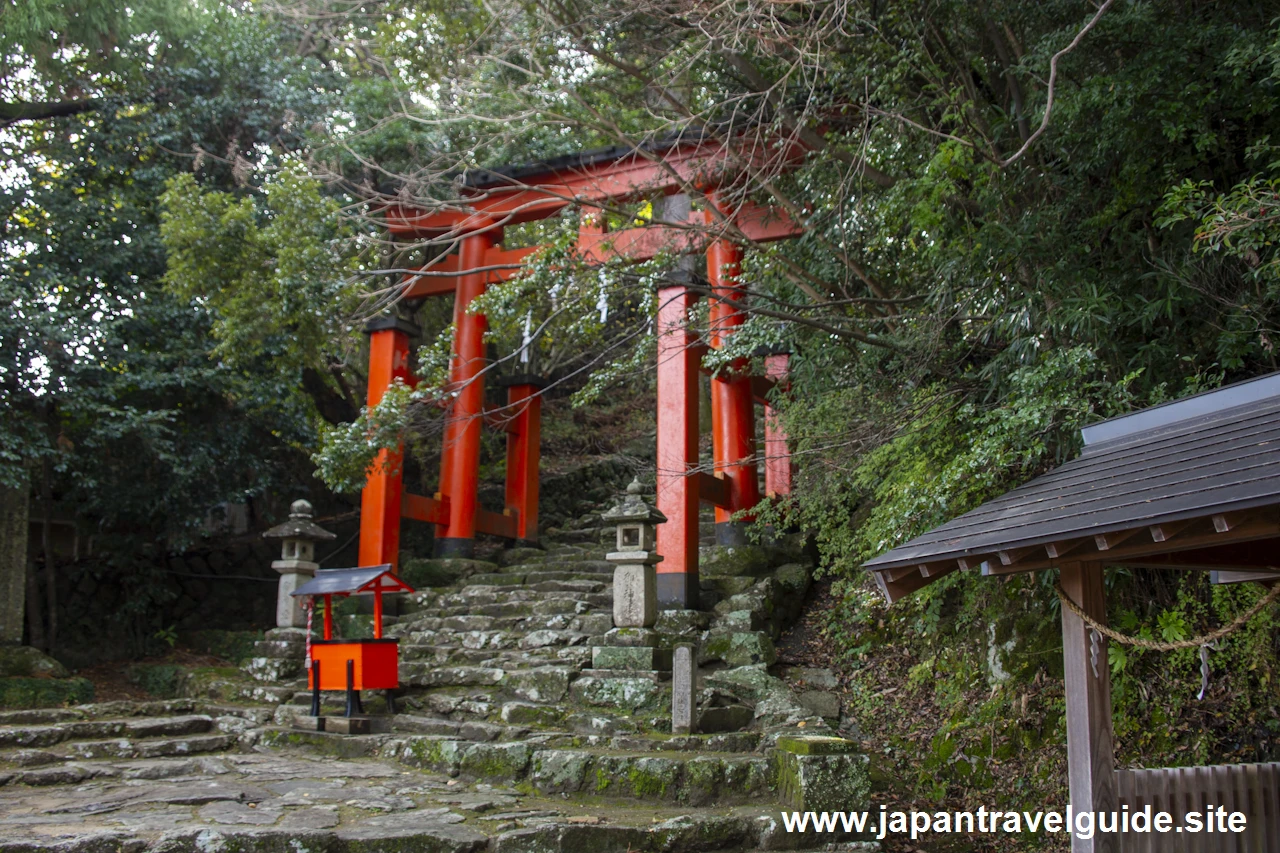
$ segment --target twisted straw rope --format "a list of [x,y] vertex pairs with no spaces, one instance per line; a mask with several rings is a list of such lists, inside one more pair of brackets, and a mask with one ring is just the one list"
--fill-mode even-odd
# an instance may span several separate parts
[[1121,644],[1156,651],[1170,651],[1204,646],[1223,638],[1240,629],[1255,615],[1280,597],[1280,583],[1274,584],[1269,591],[1252,606],[1229,624],[1210,633],[1191,639],[1172,642],[1160,642],[1124,635],[1100,623],[1085,613],[1081,608],[1063,589],[1060,582],[1055,582],[1055,588],[1063,605],[1080,618],[1091,628],[1101,634]]

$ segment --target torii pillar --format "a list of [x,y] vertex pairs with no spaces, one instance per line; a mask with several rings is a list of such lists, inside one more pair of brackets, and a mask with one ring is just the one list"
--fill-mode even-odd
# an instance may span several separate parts
[[[746,374],[746,359],[712,378],[711,401],[713,425],[714,476],[699,470],[698,435],[699,372],[704,348],[688,326],[689,314],[698,297],[689,286],[703,283],[685,258],[658,292],[657,341],[657,505],[668,521],[658,529],[658,550],[665,558],[657,567],[658,605],[665,609],[696,609],[700,590],[698,569],[699,507],[702,501],[715,505],[717,543],[727,545],[746,544],[744,519],[734,520],[735,515],[753,508],[760,500],[754,438],[754,379]],[[707,283],[712,293],[710,343],[713,348],[722,348],[745,319],[742,303],[746,293],[740,282],[741,249],[723,237],[712,241],[706,253]],[[766,440],[784,456],[770,471],[769,489],[779,495],[789,492],[789,477],[780,476],[784,465],[789,469],[785,436],[766,408]],[[772,362],[770,372],[775,383],[786,367],[785,358]],[[725,213],[714,193],[708,199]]]
[[[754,441],[754,405],[751,379],[747,374],[747,359],[739,359],[728,370],[711,377],[714,470],[716,478],[727,480],[729,490],[728,505],[715,507],[715,529],[717,545],[746,545],[745,525],[750,519],[733,520],[735,513],[754,508],[760,499]],[[712,301],[709,307],[711,348],[722,348],[746,318],[742,307],[745,291],[740,282],[742,253],[740,247],[722,238],[713,241],[707,249],[707,276],[712,292]],[[728,212],[712,194],[708,199],[723,212]],[[708,225],[715,225],[709,214]]]
[[486,291],[485,254],[500,241],[501,230],[491,226],[486,229],[473,232],[462,238],[459,251],[461,270],[482,270],[461,275],[455,297],[454,316],[455,333],[449,385],[455,395],[445,431],[440,482],[441,495],[448,503],[448,522],[437,526],[434,551],[437,557],[472,558],[474,554],[478,497],[478,478],[484,398],[483,371],[487,364],[484,340],[487,323],[486,316],[468,311],[472,301]]
[[[361,521],[359,551],[359,566],[390,564],[398,571],[401,506],[403,496],[402,479],[402,449],[380,451],[369,471],[361,500]],[[410,338],[420,333],[414,324],[395,316],[382,316],[371,320],[364,329],[370,338],[367,402],[369,408],[375,407],[397,378],[409,385],[414,382],[410,368]]]

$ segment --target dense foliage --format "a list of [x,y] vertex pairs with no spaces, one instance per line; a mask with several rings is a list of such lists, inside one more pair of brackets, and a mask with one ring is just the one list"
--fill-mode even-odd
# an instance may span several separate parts
[[[279,340],[239,349],[240,358],[229,359],[219,347],[217,302],[207,295],[208,282],[186,277],[162,244],[160,202],[171,178],[195,172],[204,183],[231,192],[251,192],[249,162],[265,163],[301,144],[283,114],[292,109],[297,122],[325,101],[314,92],[318,77],[265,22],[219,9],[188,9],[163,31],[156,20],[125,16],[139,29],[117,30],[105,19],[96,35],[62,30],[89,44],[48,46],[39,39],[57,20],[32,25],[30,40],[7,43],[6,85],[16,98],[46,102],[73,88],[87,105],[57,119],[14,121],[0,137],[6,169],[0,193],[5,263],[0,269],[0,388],[0,483],[32,489],[34,519],[73,519],[80,537],[92,537],[121,571],[139,573],[128,619],[144,615],[160,588],[146,573],[156,571],[156,557],[199,534],[210,510],[223,502],[243,503],[297,477],[301,453],[315,441],[315,405],[300,389],[299,366]],[[48,646],[56,644],[54,562],[47,523],[33,550],[45,564],[44,584],[29,583],[31,640]],[[95,23],[73,9],[48,7],[87,26]],[[23,35],[9,26],[14,9],[5,11],[5,37]],[[303,241],[293,241],[294,259],[306,251]],[[16,9],[34,15],[41,9],[20,4]]]
[[[800,467],[794,497],[759,509],[764,518],[812,531],[841,601],[829,625],[858,689],[875,696],[874,648],[903,648],[911,691],[932,690],[950,722],[918,791],[941,797],[996,779],[953,757],[1032,743],[1003,713],[1012,697],[1038,719],[1037,737],[1060,743],[1051,643],[1057,603],[1045,578],[1000,584],[953,576],[887,611],[873,602],[857,564],[1070,457],[1083,423],[1276,369],[1280,255],[1280,29],[1271,3],[1112,0],[1099,4],[894,0],[752,4],[399,0],[362,4],[299,1],[210,11],[199,28],[175,14],[165,27],[101,7],[101,19],[34,2],[5,37],[7,102],[74,104],[68,117],[12,123],[4,142],[19,177],[6,184],[6,248],[3,388],[6,477],[44,459],[90,512],[191,519],[195,503],[262,488],[263,469],[224,462],[290,444],[315,452],[320,474],[333,488],[355,489],[376,449],[439,428],[452,317],[440,301],[392,307],[422,324],[421,386],[389,394],[380,409],[361,412],[358,321],[394,303],[404,272],[456,247],[453,238],[397,243],[380,228],[380,205],[394,199],[434,210],[458,203],[460,174],[608,145],[636,146],[680,135],[719,145],[725,166],[714,201],[696,181],[684,188],[715,234],[737,235],[718,214],[749,200],[783,209],[804,225],[801,238],[747,250],[751,318],[711,367],[750,357],[764,343],[794,352],[791,384],[778,398]],[[553,220],[505,227],[506,245],[547,245],[521,276],[485,295],[492,341],[510,369],[545,371],[583,407],[652,377],[654,288],[676,259],[584,269],[571,253],[580,210]],[[1279,754],[1274,682],[1278,653],[1270,615],[1220,652],[1225,675],[1209,713],[1189,706],[1199,660],[1115,652],[1119,732],[1125,756],[1147,760]],[[1202,578],[1114,574],[1115,619],[1127,630],[1189,635],[1247,606],[1250,590],[1210,591]],[[106,495],[120,460],[163,469],[164,490]],[[658,199],[634,198],[590,215],[617,229],[658,219]],[[997,647],[1012,680],[994,691],[985,682]],[[1045,796],[1055,777],[1048,769],[1027,796]],[[332,424],[315,439],[316,410]]]

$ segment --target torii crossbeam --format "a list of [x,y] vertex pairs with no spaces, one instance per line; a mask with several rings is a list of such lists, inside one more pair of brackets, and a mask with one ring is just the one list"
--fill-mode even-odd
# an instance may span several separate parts
[[[576,253],[590,264],[621,258],[642,262],[662,253],[706,253],[707,282],[694,290],[674,278],[659,291],[657,390],[657,505],[669,520],[659,530],[658,548],[665,558],[658,568],[658,599],[664,608],[696,607],[698,592],[698,508],[701,500],[715,505],[717,540],[728,545],[740,540],[733,514],[753,508],[761,500],[755,454],[754,403],[764,405],[765,492],[773,496],[790,492],[790,460],[785,437],[765,396],[786,375],[787,354],[766,356],[766,377],[750,377],[742,368],[711,377],[714,476],[700,470],[698,454],[698,377],[705,348],[687,327],[688,311],[707,287],[712,294],[710,347],[721,348],[745,318],[740,271],[743,247],[729,237],[759,243],[799,236],[800,226],[782,211],[747,204],[730,208],[718,191],[720,179],[736,170],[722,143],[700,140],[640,148],[612,148],[513,169],[489,171],[466,181],[467,203],[436,212],[398,203],[385,209],[386,228],[397,238],[455,240],[458,248],[404,279],[403,299],[453,295],[455,330],[450,381],[454,395],[444,440],[439,494],[429,497],[403,493],[397,452],[384,452],[371,469],[362,497],[359,565],[397,564],[401,517],[436,523],[436,556],[472,557],[476,532],[530,542],[537,541],[540,400],[538,382],[530,377],[508,378],[508,441],[505,504],[502,514],[482,509],[477,501],[480,436],[483,420],[486,317],[467,310],[488,285],[512,279],[536,248],[504,249],[501,244],[504,226],[547,218],[574,204],[582,210]],[[370,323],[369,405],[375,405],[396,378],[412,384],[409,362],[410,323],[388,317]],[[679,195],[692,185],[705,195],[710,207],[695,212],[688,203],[665,205],[680,214],[646,226],[607,233],[601,211],[623,201]],[[805,152],[796,146],[769,155],[794,164]]]

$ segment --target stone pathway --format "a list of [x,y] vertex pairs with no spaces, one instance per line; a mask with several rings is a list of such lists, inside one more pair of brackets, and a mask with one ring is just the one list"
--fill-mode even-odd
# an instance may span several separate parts
[[[664,611],[655,627],[664,648],[692,642],[700,669],[699,734],[672,736],[670,674],[634,668],[626,647],[593,659],[592,649],[612,627],[612,565],[601,560],[605,548],[581,541],[547,550],[511,549],[496,564],[473,561],[420,561],[427,576],[446,579],[443,585],[423,584],[388,630],[402,642],[400,714],[379,716],[375,735],[348,736],[299,729],[310,702],[300,682],[303,635],[295,628],[270,632],[244,677],[195,685],[199,698],[0,713],[0,853],[517,853],[708,853],[719,850],[879,850],[878,846],[827,835],[785,833],[778,797],[797,795],[812,809],[858,807],[867,801],[866,761],[830,734],[840,706],[820,670],[769,671],[775,660],[773,641],[798,612],[810,576],[803,564],[771,568],[759,554],[724,549],[704,555],[703,611]],[[377,714],[386,710],[381,696],[367,696],[365,705]],[[334,693],[326,696],[326,713],[337,713]]]
[[[730,849],[789,849],[824,846],[831,839],[788,835],[781,829],[777,809],[754,806],[707,809],[690,814],[687,807],[657,807],[533,795],[514,789],[410,769],[399,763],[357,759],[335,759],[256,747],[243,751],[176,757],[71,760],[66,757],[33,770],[4,770],[0,790],[0,851],[199,853],[274,851],[478,853],[490,849],[497,853],[617,853],[646,851],[676,853]],[[173,718],[132,718],[102,721],[71,720],[39,726],[1,726],[0,737],[13,744],[23,730],[48,747],[55,734],[95,733],[133,723],[133,734],[118,743],[159,743],[136,734],[147,723],[169,720],[152,728],[170,729]],[[10,767],[32,759],[33,749],[0,753]],[[846,843],[843,849],[874,849]],[[207,714],[185,718],[211,720]]]

